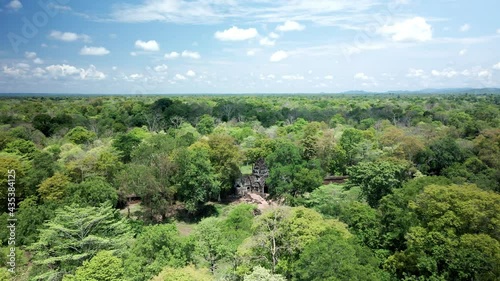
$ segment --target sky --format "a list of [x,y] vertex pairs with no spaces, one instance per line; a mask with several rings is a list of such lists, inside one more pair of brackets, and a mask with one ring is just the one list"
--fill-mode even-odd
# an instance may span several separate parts
[[373,91],[417,90],[431,88],[473,88],[500,87],[500,2],[496,0],[356,0],[137,0],[133,1],[115,0],[98,1],[68,0],[0,0],[0,93],[64,93],[122,94],[215,93],[334,93],[354,90]]

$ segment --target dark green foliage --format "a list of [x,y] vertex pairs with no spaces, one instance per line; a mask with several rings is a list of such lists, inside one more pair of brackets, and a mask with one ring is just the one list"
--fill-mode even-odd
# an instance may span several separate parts
[[364,162],[352,167],[348,171],[349,177],[349,186],[357,186],[361,187],[361,194],[366,200],[370,206],[377,207],[381,198],[393,192],[391,191],[402,187],[404,182],[410,177],[408,168],[404,163],[400,163],[387,161],[378,161],[376,162]]
[[131,155],[133,150],[141,143],[141,139],[134,135],[130,134],[122,134],[124,135],[120,135],[114,140],[113,145],[120,153],[121,158],[124,163],[127,163],[131,161]]
[[67,200],[69,204],[74,203],[83,206],[90,206],[97,207],[105,203],[109,203],[114,207],[117,203],[118,197],[116,189],[109,184],[104,178],[100,177],[89,177],[82,182],[78,184],[71,184],[68,188],[67,192],[68,196]]

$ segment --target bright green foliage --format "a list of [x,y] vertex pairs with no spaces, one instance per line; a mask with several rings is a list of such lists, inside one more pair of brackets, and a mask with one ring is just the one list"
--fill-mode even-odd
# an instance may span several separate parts
[[365,245],[373,249],[377,249],[379,245],[379,239],[378,241],[380,221],[377,215],[377,211],[369,206],[365,203],[356,202],[352,202],[349,204],[345,204],[342,208],[339,217],[340,220],[348,225],[351,232],[356,235],[361,242]]
[[38,270],[43,270],[34,278],[37,280],[59,280],[66,273],[72,273],[85,261],[90,259],[102,250],[123,250],[129,241],[128,231],[128,227],[117,211],[112,209],[111,206],[95,207],[80,207],[73,205],[63,207],[55,211],[55,217],[45,224],[45,229],[41,230],[38,241],[29,248],[33,255],[33,261]]
[[68,188],[68,202],[78,204],[82,206],[92,206],[97,207],[104,203],[109,203],[113,206],[116,206],[118,198],[117,192],[104,178],[100,177],[90,177],[85,180],[79,184],[71,184]]
[[352,128],[348,128],[343,131],[339,144],[341,148],[345,151],[346,165],[353,165],[355,157],[357,153],[357,149],[359,145],[364,139],[362,131]]
[[100,251],[89,261],[85,261],[82,266],[77,269],[74,275],[68,275],[64,276],[63,281],[122,281],[124,278],[123,261],[119,258],[113,255],[113,251]]
[[32,193],[27,190],[25,185],[23,181],[26,174],[30,169],[30,164],[24,159],[21,156],[13,154],[0,152],[0,201],[5,202],[1,208],[1,210],[6,210],[7,205],[8,185],[8,180],[9,170],[15,170],[15,175],[16,179],[15,182],[16,196],[19,197],[27,195],[26,193]]
[[175,225],[171,224],[157,225],[147,226],[143,228],[141,233],[137,238],[135,242],[127,253],[124,261],[125,267],[125,276],[128,276],[130,280],[135,281],[147,280],[161,271],[165,266],[174,267],[181,267],[186,265],[190,258],[191,250],[190,243],[181,237]]
[[313,210],[302,207],[293,208],[285,207],[278,207],[267,211],[255,219],[253,229],[255,234],[247,240],[247,249],[241,247],[240,252],[245,258],[260,261],[259,263],[274,272],[282,273],[286,276],[290,276],[293,271],[300,254],[306,245],[317,238],[321,234],[330,229],[334,230],[348,236],[348,232],[344,224],[334,221],[330,221],[323,219],[321,215]]
[[430,277],[435,276],[451,280],[496,280],[500,273],[500,236],[498,230],[500,226],[500,195],[479,189],[473,185],[457,186],[444,186],[432,185],[427,187],[410,205],[418,218],[420,226],[411,228],[407,236],[407,249],[392,256],[386,261],[386,268],[400,277],[405,275],[422,276]]
[[184,202],[187,210],[192,213],[196,212],[199,208],[201,204],[206,202],[211,198],[218,196],[220,191],[220,183],[210,160],[210,151],[209,146],[201,143],[195,143],[186,150],[182,150],[178,153],[176,161],[178,166],[178,181],[179,185],[178,192],[181,198]]
[[282,275],[278,274],[273,274],[268,270],[260,266],[257,266],[253,269],[252,273],[245,275],[243,281],[286,281],[286,280]]
[[411,226],[416,226],[418,222],[414,212],[408,206],[410,201],[415,200],[416,196],[422,192],[426,186],[433,185],[448,185],[452,183],[449,179],[442,177],[432,176],[427,176],[423,177],[415,178],[403,184],[403,188],[394,190],[393,193],[386,196],[380,201],[379,210],[381,214],[380,220],[381,232],[380,236],[382,240],[383,247],[392,251],[402,250],[406,247],[405,242],[405,236]]
[[83,127],[79,126],[75,127],[67,133],[65,137],[70,141],[76,144],[84,144],[89,143],[96,139],[96,134],[93,132],[89,131]]
[[200,119],[196,125],[196,128],[200,134],[205,135],[211,134],[213,131],[215,127],[215,121],[213,117],[209,115],[202,115]]
[[233,186],[235,181],[240,175],[239,167],[241,166],[243,158],[241,153],[233,137],[226,135],[216,135],[214,134],[209,137],[208,143],[210,147],[210,160],[218,176],[221,183],[221,192],[228,192]]
[[217,268],[217,265],[219,261],[227,256],[229,245],[226,243],[227,239],[222,231],[222,224],[220,219],[211,217],[202,220],[197,226],[194,236],[195,248],[195,254],[201,257],[203,263],[207,264],[211,272],[214,273]]
[[320,168],[318,163],[311,161],[309,163],[303,160],[299,148],[291,143],[285,142],[266,158],[266,162],[269,168],[269,176],[266,182],[270,188],[270,193],[273,195],[282,195],[289,194],[295,197],[311,191],[321,185],[323,177],[323,173]]
[[154,277],[151,281],[210,281],[214,280],[212,276],[209,271],[205,269],[196,268],[191,265],[181,268],[175,268],[167,267],[161,271],[159,275]]
[[371,207],[377,207],[381,198],[388,194],[392,193],[393,189],[401,188],[404,182],[409,176],[408,170],[407,166],[401,163],[385,161],[379,161],[375,162],[363,162],[349,169],[348,173],[350,177],[349,182],[349,186],[360,186],[361,188],[362,195]]
[[16,154],[18,155],[27,157],[28,159],[32,159],[37,149],[35,145],[32,141],[18,139],[11,142],[7,143],[6,148],[3,150],[6,152]]
[[292,280],[315,281],[331,280],[334,281],[348,281],[355,280],[360,281],[389,280],[388,276],[378,269],[379,263],[369,249],[357,245],[351,240],[346,239],[336,232],[330,231],[325,235],[318,238],[313,242],[309,243],[305,248],[299,259],[297,269]]
[[66,196],[68,188],[70,184],[70,179],[65,175],[61,173],[55,173],[53,176],[43,181],[39,186],[38,191],[42,198],[47,201],[56,201],[60,200]]

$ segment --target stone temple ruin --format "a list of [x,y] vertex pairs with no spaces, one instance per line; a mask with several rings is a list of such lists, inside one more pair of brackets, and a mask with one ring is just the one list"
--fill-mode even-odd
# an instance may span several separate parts
[[238,196],[244,196],[249,193],[258,193],[262,194],[266,193],[267,189],[265,182],[269,174],[269,171],[265,162],[263,158],[259,158],[253,166],[252,170],[252,174],[248,175],[244,175],[236,181],[235,186],[236,192]]

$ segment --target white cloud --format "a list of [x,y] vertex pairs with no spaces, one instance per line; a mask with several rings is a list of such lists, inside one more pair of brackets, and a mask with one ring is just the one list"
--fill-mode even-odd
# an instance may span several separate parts
[[305,29],[305,26],[295,21],[292,21],[288,20],[282,25],[280,25],[276,27],[276,30],[284,32],[291,31],[301,31]]
[[176,74],[174,78],[174,79],[179,80],[185,80],[188,79],[184,76],[180,74]]
[[130,55],[133,56],[137,56],[137,53],[135,52],[130,52]]
[[463,49],[461,50],[460,50],[459,54],[460,56],[464,56],[467,52],[467,49]]
[[35,77],[41,77],[45,75],[46,71],[43,69],[39,67],[38,67],[36,68],[32,71],[32,72]]
[[372,78],[368,76],[362,72],[358,73],[357,72],[354,76],[355,79],[365,80],[369,80]]
[[500,28],[495,31],[497,32],[495,33],[500,34]]
[[49,37],[53,39],[67,42],[71,42],[79,40],[81,40],[84,42],[90,42],[91,40],[90,36],[89,36],[85,34],[79,34],[71,32],[63,32],[54,30],[50,33]]
[[112,69],[114,71],[116,71],[118,68],[115,66],[113,66]]
[[85,46],[80,50],[79,54],[82,55],[101,56],[106,55],[110,53],[111,52],[104,47],[89,47]]
[[273,39],[278,39],[280,37],[279,34],[278,34],[274,32],[270,32],[268,36]]
[[102,80],[106,78],[106,75],[102,72],[98,71],[94,65],[90,65],[90,66],[87,70],[81,69],[80,72],[80,78],[83,80]]
[[498,64],[493,65],[493,67],[491,68],[498,70],[500,70],[500,62],[496,63]]
[[263,46],[273,46],[275,45],[275,41],[271,40],[267,37],[263,37],[265,38],[260,39],[259,44]]
[[281,78],[285,80],[304,80],[304,76],[296,74],[292,75],[282,75]]
[[164,64],[160,65],[158,65],[154,67],[154,70],[157,72],[166,72],[168,70],[168,66]]
[[158,51],[160,50],[160,46],[159,45],[155,40],[151,40],[147,41],[137,40],[135,43],[135,47],[139,49],[141,49],[145,51]]
[[[76,79],[87,80],[102,80],[106,78],[106,75],[102,72],[97,70],[94,65],[90,65],[88,69],[78,68],[74,66],[65,64],[52,65],[45,67],[45,71],[51,76],[56,79],[60,78],[71,77]],[[42,75],[42,71],[37,71]]]
[[43,43],[41,45],[42,48],[46,48],[49,46],[47,44]]
[[185,57],[195,59],[200,59],[201,57],[199,53],[197,52],[190,51],[186,50],[184,50],[181,55],[183,57]]
[[3,66],[3,73],[4,73],[11,76],[18,77],[22,76],[25,74],[26,74],[30,67],[28,64],[21,63],[20,64],[16,64],[16,65],[11,67],[5,66]]
[[448,68],[441,71],[436,70],[432,70],[431,73],[433,76],[440,77],[452,78],[458,75],[459,73],[455,70],[451,68]]
[[246,53],[247,56],[254,56],[256,54],[256,50],[252,49],[253,50],[248,50]]
[[13,0],[7,4],[6,7],[6,8],[11,9],[16,11],[22,8],[23,7],[22,3],[18,0]]
[[432,29],[431,25],[427,23],[425,19],[421,17],[416,17],[389,25],[385,25],[378,29],[378,33],[391,38],[394,42],[423,42],[428,41],[432,39]]
[[25,52],[25,58],[29,59],[33,59],[36,58],[37,55],[36,52]]
[[471,26],[469,24],[465,24],[461,26],[460,29],[461,32],[466,32],[470,30]]
[[483,71],[478,72],[478,77],[481,78],[490,78],[492,75],[490,71],[486,70],[481,70]]
[[49,74],[55,78],[59,77],[63,77],[75,75],[79,74],[81,70],[71,65],[64,64],[60,65],[51,65],[46,67],[45,69]]
[[144,77],[143,74],[141,74],[135,73],[130,75],[125,79],[128,80],[136,80],[140,79]]
[[224,41],[241,41],[251,39],[258,36],[258,32],[255,28],[241,29],[236,26],[232,26],[232,27],[228,29],[223,31],[219,31],[215,32],[214,37],[219,40]]
[[186,76],[191,77],[197,76],[196,75],[196,74],[193,70],[189,70],[186,72]]
[[279,50],[271,55],[270,60],[272,62],[278,62],[283,60],[287,58],[288,57],[288,53],[282,50]]
[[326,75],[324,78],[324,79],[329,80],[333,80],[333,76],[331,75]]
[[165,59],[174,59],[179,57],[181,55],[177,52],[173,51],[174,52],[166,53],[164,56]]
[[43,60],[39,58],[35,58],[33,61],[33,63],[38,64],[42,64],[45,62]]
[[421,69],[418,69],[410,68],[407,74],[405,75],[408,77],[414,77],[418,78],[426,76],[425,75],[425,71]]

